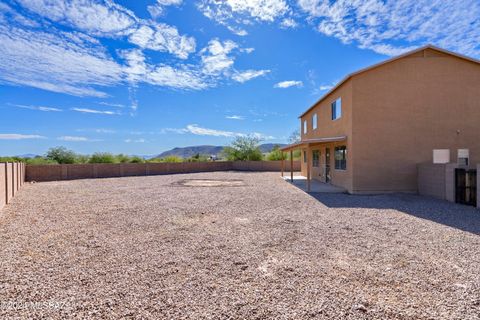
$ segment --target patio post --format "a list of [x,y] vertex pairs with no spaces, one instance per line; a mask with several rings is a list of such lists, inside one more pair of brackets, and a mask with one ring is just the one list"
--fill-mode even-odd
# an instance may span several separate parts
[[290,150],[290,163],[291,179],[292,184],[293,182],[293,150]]
[[281,152],[281,177],[285,176],[284,175],[284,154],[282,150]]
[[310,179],[311,173],[310,174],[311,169],[311,165],[310,160],[311,156],[310,155],[310,148],[307,146],[307,180],[307,192],[310,192],[311,187],[311,183]]

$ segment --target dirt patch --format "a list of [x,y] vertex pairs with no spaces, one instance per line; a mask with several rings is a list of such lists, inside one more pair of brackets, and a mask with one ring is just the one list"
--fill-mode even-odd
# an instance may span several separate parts
[[227,180],[205,179],[185,179],[174,183],[177,185],[192,187],[234,187],[245,186],[245,184],[243,180]]

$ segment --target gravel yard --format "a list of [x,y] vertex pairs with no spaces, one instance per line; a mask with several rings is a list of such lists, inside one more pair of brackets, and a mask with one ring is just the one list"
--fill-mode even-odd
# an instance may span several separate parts
[[281,179],[278,173],[213,172],[207,173],[53,182],[26,185],[10,205],[0,212],[0,318],[54,317],[62,318],[234,319],[480,319],[480,210],[413,195],[354,196],[343,194],[307,194]]

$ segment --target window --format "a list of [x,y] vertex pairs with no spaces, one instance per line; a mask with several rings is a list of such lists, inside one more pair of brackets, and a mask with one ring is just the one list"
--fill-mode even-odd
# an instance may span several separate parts
[[305,164],[307,161],[307,152],[305,151],[303,151],[303,158]]
[[319,150],[313,150],[312,155],[312,166],[315,167],[319,167],[319,164],[320,154]]
[[458,165],[463,166],[468,166],[469,164],[469,149],[458,149],[458,155],[457,157],[458,161]]
[[304,120],[303,125],[303,133],[306,134],[307,132],[307,120]]
[[335,169],[340,170],[346,170],[347,166],[347,150],[346,146],[338,146],[340,147],[335,147]]
[[332,120],[335,120],[341,118],[342,114],[342,105],[341,98],[338,98],[338,99],[333,102],[332,102],[331,106],[332,116]]
[[317,129],[317,114],[315,113],[312,117],[312,126],[313,130]]

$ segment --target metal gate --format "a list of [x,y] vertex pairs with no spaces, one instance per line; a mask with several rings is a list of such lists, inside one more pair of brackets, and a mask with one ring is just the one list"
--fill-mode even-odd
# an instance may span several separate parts
[[477,173],[475,169],[468,169],[456,168],[455,171],[455,185],[456,203],[459,203],[473,206],[477,206],[477,201],[476,197],[477,191],[476,192],[477,176],[476,178]]

